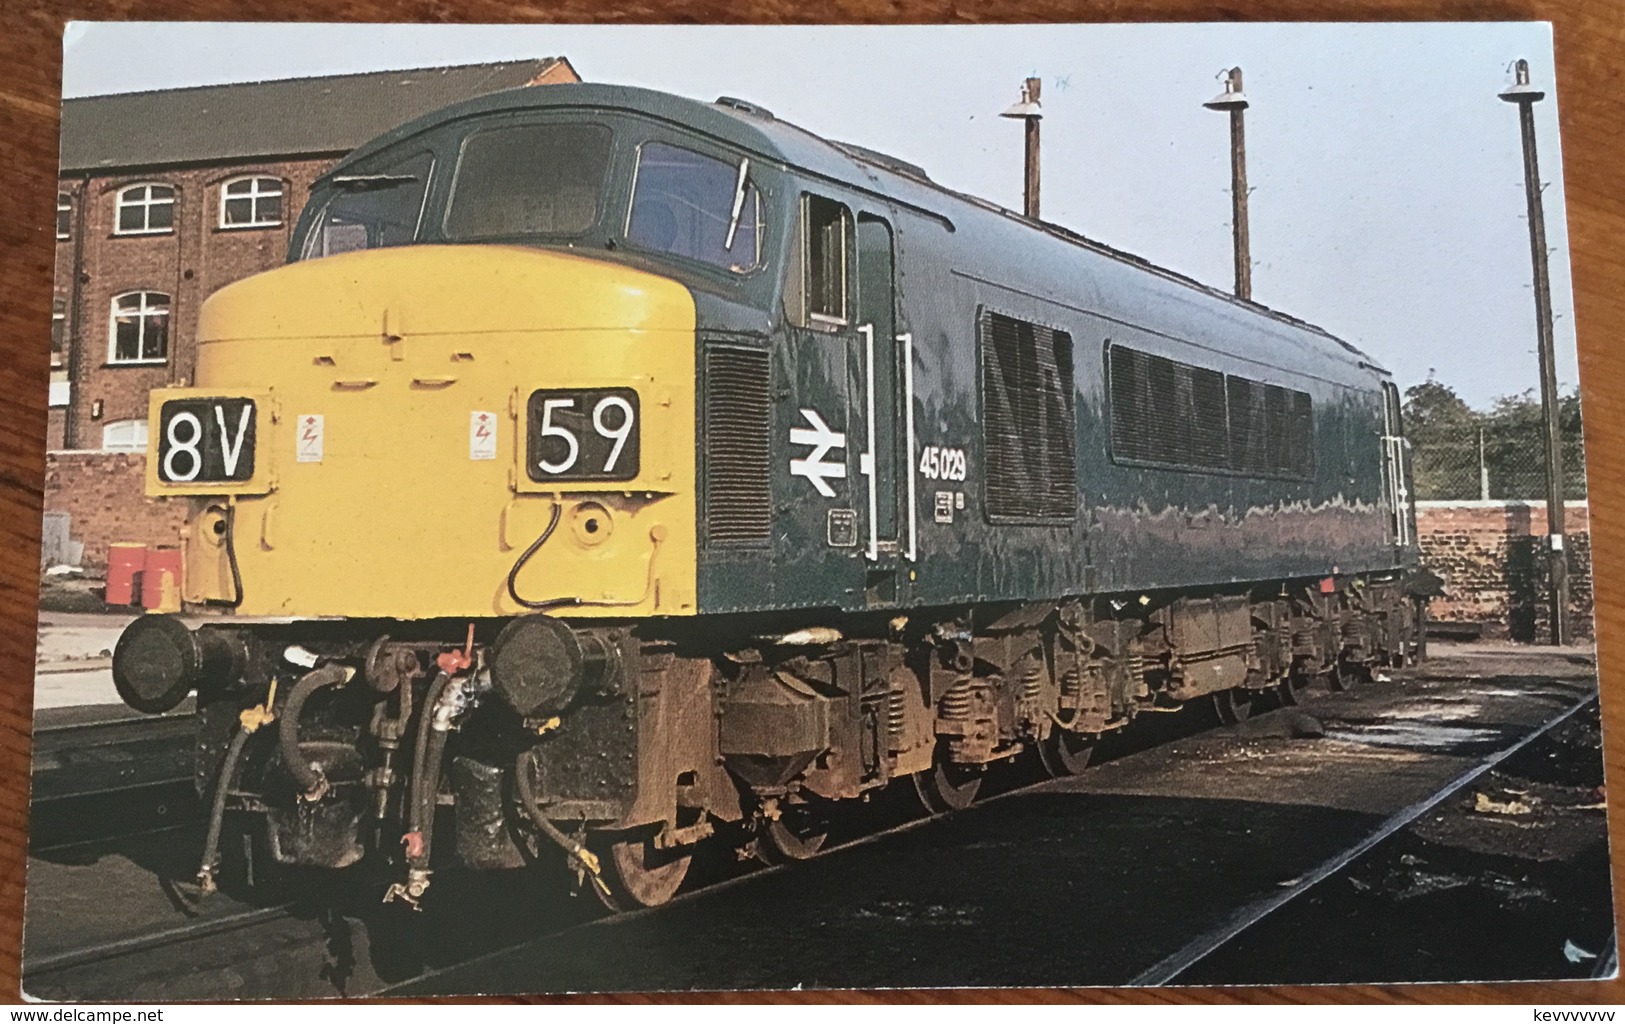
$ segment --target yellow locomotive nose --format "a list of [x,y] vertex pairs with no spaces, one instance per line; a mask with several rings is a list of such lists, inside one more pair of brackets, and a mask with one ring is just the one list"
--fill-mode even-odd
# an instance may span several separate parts
[[[244,615],[423,618],[491,616],[524,611],[520,600],[576,615],[693,614],[695,602],[694,303],[685,287],[662,277],[569,253],[502,246],[407,246],[299,262],[234,284],[213,296],[201,310],[195,385],[153,393],[148,493],[193,498],[185,542],[187,601],[234,602]],[[548,541],[523,557],[545,531]]]

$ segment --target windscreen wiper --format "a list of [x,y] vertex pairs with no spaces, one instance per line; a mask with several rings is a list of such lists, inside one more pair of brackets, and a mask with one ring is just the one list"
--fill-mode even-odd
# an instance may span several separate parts
[[392,188],[405,184],[413,183],[420,180],[417,176],[400,174],[366,174],[362,175],[343,175],[331,179],[331,184],[347,191],[366,191]]

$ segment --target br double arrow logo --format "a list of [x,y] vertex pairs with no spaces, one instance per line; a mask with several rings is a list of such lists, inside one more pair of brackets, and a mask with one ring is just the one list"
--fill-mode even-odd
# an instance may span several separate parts
[[[832,430],[815,409],[803,408],[799,411],[810,427],[792,427],[789,435],[791,444],[808,446],[812,449],[805,457],[790,460],[791,475],[805,476],[822,496],[835,497],[836,491],[826,482],[830,479],[843,479],[846,475],[844,456],[847,435]],[[841,452],[840,461],[825,461],[826,457],[837,450]]]

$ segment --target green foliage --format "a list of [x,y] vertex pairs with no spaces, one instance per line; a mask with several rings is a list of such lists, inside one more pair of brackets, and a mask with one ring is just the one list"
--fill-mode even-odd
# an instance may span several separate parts
[[[1406,389],[1403,409],[1406,432],[1412,446],[1415,493],[1419,500],[1469,500],[1486,496],[1495,499],[1544,500],[1546,493],[1546,447],[1544,417],[1537,391],[1498,398],[1488,411],[1473,410],[1449,387],[1430,376],[1427,381]],[[1574,392],[1559,396],[1558,418],[1563,457],[1564,497],[1570,499],[1586,497],[1586,486],[1579,396]]]

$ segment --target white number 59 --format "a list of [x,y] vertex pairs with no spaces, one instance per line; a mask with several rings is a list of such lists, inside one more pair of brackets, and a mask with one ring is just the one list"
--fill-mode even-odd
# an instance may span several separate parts
[[567,446],[567,456],[562,462],[553,462],[546,460],[539,460],[539,468],[546,473],[559,474],[566,472],[576,463],[580,453],[580,445],[576,437],[565,428],[551,422],[554,409],[574,409],[574,399],[547,399],[544,403],[539,433],[543,437],[561,437]]

